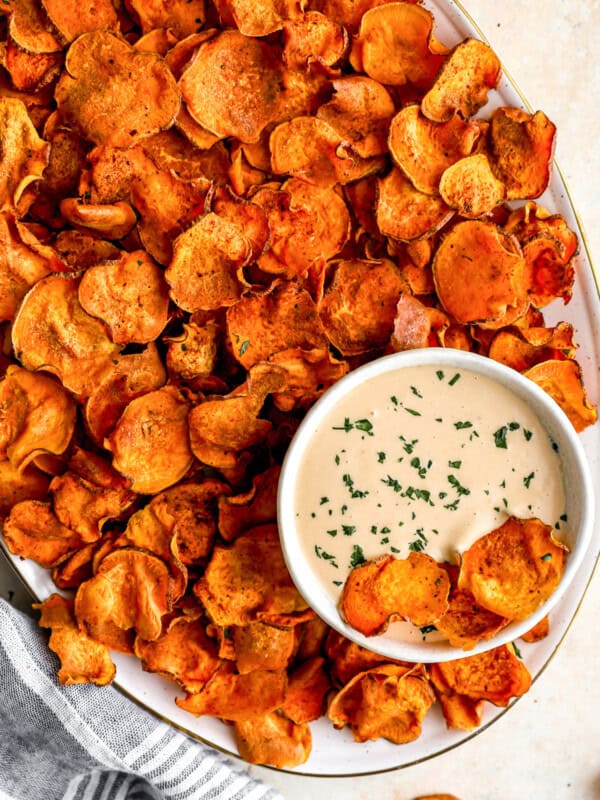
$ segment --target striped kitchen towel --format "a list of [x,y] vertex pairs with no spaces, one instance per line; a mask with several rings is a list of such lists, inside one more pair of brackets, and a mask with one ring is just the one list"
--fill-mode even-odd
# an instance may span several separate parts
[[252,778],[222,755],[181,733],[143,710],[113,687],[60,686],[55,676],[57,663],[36,623],[0,599],[0,800],[196,800],[281,800],[281,795],[265,784]]

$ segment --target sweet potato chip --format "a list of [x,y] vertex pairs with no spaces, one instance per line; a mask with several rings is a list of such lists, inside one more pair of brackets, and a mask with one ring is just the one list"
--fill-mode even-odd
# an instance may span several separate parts
[[235,674],[233,663],[225,662],[211,677],[200,692],[189,694],[184,698],[176,698],[176,702],[179,707],[197,716],[209,715],[230,721],[240,722],[249,720],[274,710],[280,706],[284,699],[287,686],[287,676],[284,670],[274,671],[255,671],[244,674]]
[[129,547],[124,547],[111,552],[102,559],[95,575],[80,585],[75,598],[75,614],[82,630],[96,639],[95,629],[109,622],[124,632],[133,629],[145,640],[154,641],[160,637],[162,630],[162,618],[171,608],[171,580],[168,567],[161,559],[147,552]]
[[550,626],[549,617],[545,616],[534,626],[528,631],[520,637],[524,642],[531,643],[539,641],[545,638],[550,633]]
[[278,628],[259,622],[255,622],[244,626],[235,626],[231,629],[237,669],[241,675],[258,670],[286,670],[295,648],[295,636],[293,628]]
[[53,82],[60,73],[62,65],[62,53],[29,53],[17,46],[12,40],[8,39],[5,46],[3,65],[10,76],[11,81],[15,89],[26,92],[34,92],[42,89]]
[[457,112],[466,120],[486,104],[489,90],[497,86],[501,73],[501,64],[493,50],[484,42],[468,37],[455,47],[444,62],[432,86],[422,99],[421,106],[423,114],[435,122],[443,122],[449,119]]
[[304,661],[321,656],[323,653],[323,647],[329,630],[329,626],[325,622],[315,615],[313,618],[295,627],[295,631],[297,635],[298,641],[297,651],[295,657],[298,662]]
[[410,349],[430,346],[434,336],[434,344],[437,344],[436,332],[448,326],[449,321],[446,315],[437,309],[425,305],[417,298],[408,293],[402,293],[398,301],[394,323],[394,328],[390,341],[390,347],[392,351],[397,352]]
[[119,147],[128,147],[139,139],[171,126],[179,110],[180,97],[174,78],[163,60],[155,54],[136,50],[123,39],[107,30],[82,34],[69,48],[63,73],[56,87],[55,96],[61,118],[94,144],[107,144]]
[[409,83],[428,89],[444,58],[430,48],[433,25],[433,16],[428,10],[406,2],[394,2],[370,9],[362,16],[358,35],[353,41],[351,62],[356,71],[365,73],[382,84],[400,86]]
[[32,466],[19,470],[12,466],[9,460],[0,460],[0,520],[8,515],[13,506],[25,500],[42,500],[46,499],[49,483],[49,477],[42,472]]
[[479,606],[470,592],[453,588],[450,593],[448,610],[436,623],[436,628],[449,642],[451,646],[470,650],[481,640],[487,641],[494,636],[508,623],[507,619]]
[[432,267],[437,294],[445,310],[460,322],[495,322],[503,319],[511,310],[521,315],[527,307],[527,290],[524,259],[516,239],[506,234],[493,223],[482,221],[467,221],[456,224],[442,240],[435,254]]
[[568,549],[553,537],[551,528],[537,519],[522,520],[510,517],[503,525],[479,538],[461,557],[461,567],[458,582],[459,589],[470,591],[478,605],[510,620],[523,620],[534,612],[555,590],[562,576]]
[[115,240],[123,238],[131,231],[137,220],[135,213],[129,204],[121,201],[111,205],[103,205],[83,204],[74,198],[64,198],[60,204],[60,211],[65,220],[76,228],[81,228],[85,231],[89,230],[110,239]]
[[189,408],[188,403],[176,388],[170,385],[146,394],[131,401],[127,406],[105,444],[113,453],[113,466],[130,481],[132,490],[144,494],[155,494],[174,484],[184,476],[192,464],[193,456],[190,449],[187,419]]
[[434,701],[434,694],[419,665],[409,667],[387,664],[358,674],[338,692],[329,705],[328,716],[335,728],[350,727],[355,741],[362,742],[383,737],[397,744],[411,742],[420,736],[422,720]]
[[537,308],[542,308],[560,296],[567,304],[571,298],[575,275],[575,271],[564,244],[554,236],[540,233],[532,236],[523,243],[522,248],[527,267],[532,276],[529,294],[531,303]]
[[337,685],[344,686],[359,673],[367,671],[384,664],[397,663],[386,657],[365,648],[346,638],[332,629],[328,632],[325,644],[325,651],[328,661],[330,674]]
[[586,394],[579,365],[573,360],[557,360],[553,359],[539,363],[522,373],[535,382],[549,394],[559,405],[568,416],[576,431],[580,432],[597,421],[598,415],[596,406],[590,403]]
[[464,157],[470,154],[479,134],[479,129],[476,123],[462,120],[457,114],[444,123],[433,123],[422,114],[419,105],[414,104],[406,106],[393,117],[389,132],[389,149],[394,161],[409,179],[416,189],[427,194],[437,195],[441,177],[446,169]]
[[276,525],[261,525],[237,538],[231,546],[227,548],[216,545],[210,562],[203,575],[194,586],[194,592],[204,606],[211,620],[221,626],[250,624],[255,621],[271,622],[271,617],[280,614],[294,615],[305,610],[307,605],[295,588],[287,570],[281,551]]
[[262,295],[246,296],[230,308],[227,313],[227,329],[230,345],[237,360],[247,369],[259,361],[267,359],[275,353],[295,347],[310,349],[327,346],[327,339],[314,302],[308,293],[294,281],[276,283],[270,291]]
[[97,542],[93,542],[83,546],[76,550],[52,569],[52,579],[55,585],[60,589],[75,589],[84,581],[92,577],[93,571],[93,561],[95,553],[104,543],[102,539]]
[[23,366],[30,370],[44,369],[57,375],[65,388],[77,395],[88,396],[110,370],[119,349],[111,340],[103,324],[86,313],[79,303],[78,294],[79,279],[52,275],[37,282],[24,299],[15,319],[12,334],[14,351]]
[[190,320],[190,324],[183,324],[183,334],[168,339],[166,362],[169,373],[173,379],[192,381],[197,378],[210,376],[216,368],[220,335],[220,327],[214,322],[209,322],[205,325],[200,325]]
[[482,722],[485,704],[484,700],[471,698],[448,689],[443,692],[439,691],[434,683],[434,689],[442,711],[446,724],[447,728],[469,731],[474,729],[480,726]]
[[170,621],[166,630],[159,638],[153,641],[147,641],[140,637],[136,637],[134,648],[136,656],[141,659],[143,670],[150,672],[154,672],[174,681],[187,691],[194,693],[200,691],[219,667],[220,661],[217,655],[215,643],[206,634],[204,628],[204,620],[189,618],[184,615],[176,617]]
[[264,128],[277,117],[281,91],[281,73],[280,52],[278,48],[263,41],[246,37],[235,30],[226,30],[200,45],[192,62],[184,72],[179,83],[183,98],[192,117],[206,129],[219,136],[234,136],[244,142],[256,142]]
[[32,53],[49,53],[61,51],[62,47],[58,39],[52,31],[41,4],[33,0],[11,0],[9,9],[10,15],[8,26],[8,32],[12,40],[25,51]]
[[285,370],[285,385],[282,391],[273,393],[273,401],[276,407],[282,411],[288,412],[295,408],[308,408],[331,385],[346,374],[348,370],[347,362],[334,358],[327,350],[317,349],[307,351],[299,349],[293,349],[279,352],[271,357],[269,361]]
[[443,200],[463,217],[471,219],[480,217],[492,212],[496,206],[505,199],[505,185],[495,177],[486,155],[481,152],[461,159],[445,170],[440,179],[439,190]]
[[118,344],[151,342],[158,337],[167,323],[169,302],[168,289],[161,270],[145,251],[139,250],[124,254],[119,261],[92,267],[85,272],[79,286],[79,301],[87,313],[102,320],[110,330],[112,340]]
[[264,472],[254,477],[251,489],[245,493],[229,496],[221,495],[218,500],[218,526],[221,537],[227,541],[232,541],[247,529],[260,524],[270,522],[275,522],[277,514],[276,504],[278,483],[280,471],[280,466],[274,466],[269,468]]
[[328,17],[317,11],[306,11],[295,19],[285,21],[283,25],[284,35],[284,45],[283,58],[288,67],[295,70],[307,70],[315,61],[326,66],[334,66],[339,62],[346,52],[348,45],[348,39],[345,29],[333,18]]
[[[311,0],[310,6],[338,22],[349,30],[353,32],[357,29],[364,14],[370,9],[390,2],[393,0]],[[406,0],[410,2],[416,2],[416,0]]]
[[128,6],[137,16],[144,34],[158,28],[169,28],[179,40],[198,32],[205,19],[205,0],[129,0]]
[[541,362],[555,359],[574,358],[576,346],[573,340],[573,327],[568,323],[561,322],[554,328],[535,327],[523,328],[511,327],[499,330],[492,339],[488,352],[488,356],[517,370],[522,372]]
[[377,180],[376,223],[381,234],[402,241],[411,241],[430,236],[450,220],[454,213],[439,196],[430,195],[417,190],[399,168],[395,167],[383,178]]
[[274,711],[245,721],[238,721],[234,723],[236,743],[240,754],[247,762],[257,764],[266,764],[283,769],[298,766],[306,762],[310,754],[312,742],[310,728],[307,724],[297,725]]
[[170,296],[183,310],[213,309],[234,304],[241,297],[242,287],[237,275],[238,268],[248,260],[251,254],[251,245],[236,225],[210,212],[203,217],[189,229],[178,236],[173,245],[173,258],[166,271],[165,277],[170,286]]
[[76,407],[72,398],[55,379],[42,373],[33,373],[14,365],[8,367],[4,378],[0,383],[0,454],[4,454],[14,469],[21,471],[39,455],[44,454],[62,455],[72,440],[76,418]]
[[543,193],[549,183],[555,140],[556,128],[541,110],[531,115],[518,108],[498,108],[492,115],[489,133],[490,162],[495,175],[506,185],[506,196],[508,200],[535,198]]
[[49,159],[49,145],[39,137],[23,102],[12,97],[0,97],[0,136],[3,144],[0,156],[0,210],[16,211],[25,190],[31,183],[40,179]]
[[407,287],[396,265],[391,260],[371,261],[354,259],[341,261],[335,265],[334,277],[319,306],[319,314],[329,339],[343,355],[356,355],[385,346],[392,332],[397,303],[400,295]]
[[31,559],[46,568],[53,567],[63,560],[72,552],[82,545],[79,535],[62,525],[53,513],[49,503],[36,500],[25,500],[12,507],[10,514],[3,523],[2,534],[10,552],[21,557]]
[[51,629],[49,648],[58,655],[61,665],[58,671],[59,682],[63,685],[91,683],[102,686],[110,683],[114,677],[116,670],[106,646],[89,638],[86,634],[79,630],[74,613],[73,601],[64,598],[57,594],[53,594],[41,603],[32,607],[41,611],[39,622],[40,627]]
[[281,711],[290,719],[297,724],[304,724],[318,719],[325,713],[326,707],[327,695],[332,687],[330,679],[325,668],[325,659],[317,657],[306,661],[292,671],[290,675],[285,701],[281,707]]
[[521,660],[517,658],[511,646],[504,645],[476,655],[431,665],[430,674],[432,682],[438,691],[444,694],[449,691],[463,695],[474,700],[486,700],[498,706],[507,706],[511,698],[520,696],[529,690],[531,677],[526,667]]
[[117,14],[113,3],[109,0],[95,0],[93,5],[83,6],[75,0],[42,0],[42,5],[51,23],[59,33],[62,40],[67,43],[74,41],[80,35],[92,31],[109,30],[117,31],[119,26]]
[[436,794],[424,796],[420,796],[414,799],[416,800],[460,800],[454,795],[445,793],[443,794]]

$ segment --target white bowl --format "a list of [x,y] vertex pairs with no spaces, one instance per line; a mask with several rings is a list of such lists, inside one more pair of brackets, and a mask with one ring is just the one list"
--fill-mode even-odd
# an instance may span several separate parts
[[[283,466],[278,491],[278,521],[282,547],[288,569],[298,590],[313,609],[326,623],[349,639],[388,658],[416,662],[440,662],[472,655],[515,640],[542,619],[561,598],[578,570],[591,539],[594,517],[594,493],[588,464],[578,436],[569,420],[557,403],[537,385],[514,370],[491,359],[460,350],[439,348],[425,348],[406,351],[377,359],[353,371],[331,387],[308,412],[289,447]],[[406,630],[399,636],[400,627],[406,628],[409,623],[392,623],[384,634],[367,637],[345,623],[339,613],[336,601],[325,588],[314,567],[316,558],[310,558],[302,542],[302,531],[296,520],[295,499],[299,468],[306,449],[311,442],[318,424],[351,392],[363,382],[383,374],[421,365],[450,370],[468,370],[502,384],[525,402],[534,413],[558,448],[562,465],[568,528],[560,532],[560,538],[569,549],[565,570],[558,586],[549,598],[527,619],[509,624],[490,640],[479,642],[473,649],[466,651],[453,647],[439,633],[424,637],[414,636],[406,641]]]

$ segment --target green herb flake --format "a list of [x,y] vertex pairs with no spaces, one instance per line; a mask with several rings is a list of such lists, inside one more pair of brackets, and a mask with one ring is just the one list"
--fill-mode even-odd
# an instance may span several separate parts
[[410,388],[413,394],[419,398],[423,399],[423,396],[421,392],[415,386],[411,385]]
[[354,534],[356,530],[356,526],[352,525],[342,525],[342,529],[343,535],[348,536],[350,536]]
[[523,428],[523,433],[526,440],[526,441],[530,441],[533,435],[533,432],[527,429]]
[[386,459],[386,453],[382,451],[381,451],[377,453],[377,457],[378,463],[384,463]]
[[507,449],[507,437],[506,439],[508,429],[507,426],[502,426],[493,433],[494,441],[496,448]]
[[460,378],[461,377],[460,373],[456,373],[449,381],[447,385],[454,386]]
[[346,473],[341,477],[350,494],[353,499],[358,499],[365,498],[369,494],[368,490],[361,490],[355,489],[353,480],[350,475]]
[[413,552],[422,552],[425,548],[426,544],[422,540],[418,539],[408,544],[408,549]]
[[522,659],[522,655],[520,650],[518,646],[513,642],[512,645],[516,656],[520,659]]
[[541,560],[545,562],[550,561],[552,558],[552,553],[545,553],[542,557],[541,555]]
[[241,345],[239,351],[239,355],[242,356],[244,355],[247,349],[250,344],[250,340],[245,340]]
[[320,498],[320,505],[323,505],[329,502],[329,498],[325,496]]
[[437,370],[436,373],[437,378],[441,381],[444,379],[445,375],[443,371],[441,370]]
[[437,631],[437,629],[435,625],[428,625],[420,627],[420,633],[424,635]]
[[415,409],[404,406],[404,410],[408,413],[414,416],[421,416],[421,412]]
[[354,425],[355,425],[356,429],[365,432],[370,436],[374,435],[372,431],[373,427],[372,423],[367,419],[362,419],[355,421]]
[[473,427],[473,423],[469,421],[458,421],[454,423],[454,426],[456,430],[468,429]]
[[526,476],[523,479],[524,486],[528,489],[530,488],[531,481],[532,481],[535,475],[535,472],[531,472]]
[[324,550],[319,545],[315,545],[315,553],[318,558],[324,560],[329,561],[334,568],[339,568],[335,560],[335,556],[331,554]]
[[461,460],[458,460],[454,461],[448,461],[448,467],[455,469],[459,469],[462,465],[462,461]]
[[337,536],[338,531],[336,530],[338,529],[331,529],[326,531],[326,532],[329,536],[333,537]]
[[362,548],[358,545],[354,545],[353,548],[350,559],[350,567],[354,568],[366,562],[366,559],[363,552]]
[[461,485],[460,481],[453,475],[451,474],[446,477],[451,486],[456,490],[459,495],[469,495],[471,490]]

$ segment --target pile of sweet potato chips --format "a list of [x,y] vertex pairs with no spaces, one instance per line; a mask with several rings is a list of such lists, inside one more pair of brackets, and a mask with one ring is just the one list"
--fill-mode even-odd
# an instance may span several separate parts
[[[499,80],[500,63],[488,46],[471,38],[450,49],[436,37],[433,15],[417,3],[354,0],[97,0],[91,5],[54,0],[4,0],[0,8],[0,512],[5,542],[11,552],[49,569],[59,592],[41,604],[41,625],[51,629],[50,646],[60,656],[60,682],[107,684],[115,673],[110,651],[135,654],[146,668],[180,686],[179,707],[233,724],[240,754],[249,761],[290,767],[306,761],[312,745],[309,723],[325,714],[337,728],[348,726],[357,741],[384,737],[399,744],[419,737],[423,718],[437,698],[449,727],[472,729],[481,722],[484,701],[503,706],[529,689],[530,674],[511,646],[433,666],[391,663],[329,631],[295,590],[280,553],[275,504],[279,465],[303,414],[323,391],[351,369],[386,352],[435,345],[473,350],[509,365],[543,386],[562,406],[579,432],[597,419],[583,388],[571,324],[546,327],[542,310],[549,302],[571,297],[577,239],[564,220],[535,203],[549,181],[555,129],[545,115],[510,107],[479,113]],[[500,619],[526,614],[529,586],[512,585],[501,592],[512,604],[490,604],[494,581],[483,546],[470,554],[458,579],[449,566],[441,576],[449,602],[447,633],[458,642],[491,631]],[[488,616],[471,619],[472,596]]]

